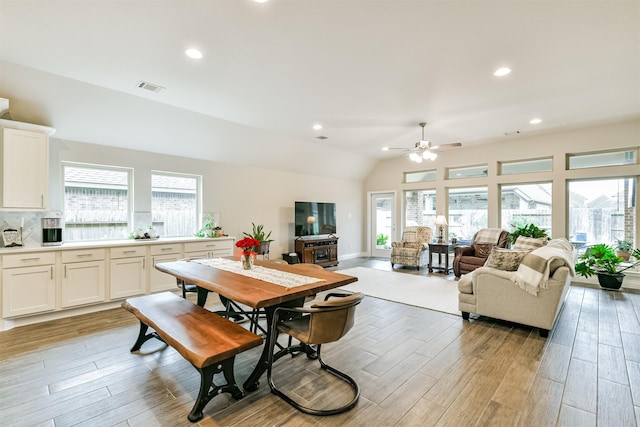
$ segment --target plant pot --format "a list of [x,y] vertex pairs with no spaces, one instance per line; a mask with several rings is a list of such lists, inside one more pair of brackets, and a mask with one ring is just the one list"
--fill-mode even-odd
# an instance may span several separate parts
[[264,255],[269,253],[270,247],[270,241],[264,241],[262,242],[261,242],[260,246],[257,251],[259,255]]
[[616,251],[616,255],[622,258],[626,261],[628,262],[631,254],[630,252],[620,251]]
[[597,273],[599,283],[601,287],[608,289],[612,289],[619,290],[623,282],[624,274],[622,273],[608,274],[610,273]]

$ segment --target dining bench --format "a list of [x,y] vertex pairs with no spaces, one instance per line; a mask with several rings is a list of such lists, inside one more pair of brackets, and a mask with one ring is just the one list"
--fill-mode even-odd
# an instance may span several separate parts
[[[235,400],[244,397],[244,391],[236,385],[234,374],[234,365],[235,355],[262,344],[262,337],[227,319],[170,292],[160,293],[125,299],[122,304],[123,308],[135,315],[140,320],[140,329],[138,337],[130,352],[137,352],[145,342],[153,338],[159,339],[176,350],[197,369],[201,377],[199,394],[188,418],[192,423],[202,419],[204,408],[213,397],[221,393],[230,393]],[[222,372],[226,381],[225,385],[216,385],[213,380],[214,375]],[[147,331],[150,326],[154,331]]]

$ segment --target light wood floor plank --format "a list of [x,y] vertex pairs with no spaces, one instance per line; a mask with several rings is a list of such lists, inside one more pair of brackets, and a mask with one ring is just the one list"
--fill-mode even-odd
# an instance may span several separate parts
[[[205,407],[205,416],[198,424],[186,420],[199,388],[199,373],[174,350],[152,341],[144,345],[142,353],[132,354],[128,351],[138,334],[138,323],[134,316],[119,308],[0,332],[0,425],[17,426],[106,425],[122,427],[177,426],[219,427],[224,426],[294,426],[298,427],[335,426],[429,426],[440,425],[489,426],[638,426],[640,417],[640,291],[611,292],[592,287],[572,287],[558,321],[548,340],[539,336],[537,329],[474,315],[470,321],[448,314],[366,297],[356,311],[355,327],[343,340],[323,347],[324,360],[357,379],[363,393],[355,409],[333,417],[316,417],[300,413],[271,393],[264,377],[259,388],[238,401],[225,394],[216,397]],[[306,358],[284,359],[279,371],[279,384],[299,398],[322,406],[342,401],[349,390],[320,371]],[[248,377],[260,352],[258,347],[236,357],[236,378],[240,384]],[[391,270],[388,260],[362,258],[342,261],[340,268],[363,266]],[[429,277],[427,270],[397,268],[395,273]],[[217,295],[211,293],[206,307],[213,309],[221,308]]]

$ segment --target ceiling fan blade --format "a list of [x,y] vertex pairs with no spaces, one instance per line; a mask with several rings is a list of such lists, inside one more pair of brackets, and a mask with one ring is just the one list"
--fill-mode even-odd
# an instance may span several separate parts
[[435,145],[431,147],[432,150],[436,150],[445,149],[445,150],[453,148],[461,147],[463,145],[460,143],[449,143],[447,144]]

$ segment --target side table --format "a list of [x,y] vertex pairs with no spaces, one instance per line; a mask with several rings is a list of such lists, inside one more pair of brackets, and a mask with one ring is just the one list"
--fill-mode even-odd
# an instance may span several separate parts
[[[428,271],[431,273],[435,269],[442,270],[445,274],[449,274],[450,270],[449,265],[449,254],[453,249],[454,245],[450,243],[429,243],[429,258]],[[438,266],[433,265],[433,254],[438,253]],[[442,257],[444,255],[445,261],[444,268],[442,265]]]

